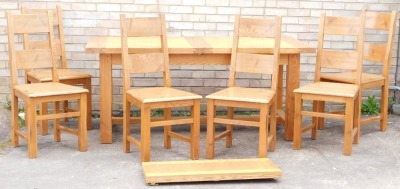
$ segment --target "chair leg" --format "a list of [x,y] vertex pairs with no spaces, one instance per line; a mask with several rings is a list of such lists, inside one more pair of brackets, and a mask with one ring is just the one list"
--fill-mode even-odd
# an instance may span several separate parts
[[[313,111],[316,112],[324,112],[325,102],[326,101],[313,101]],[[320,130],[324,128],[324,117],[313,117],[312,122],[314,125],[315,123],[315,127]]]
[[[325,101],[319,101],[318,106],[318,112],[325,112]],[[324,121],[325,118],[324,117],[320,117],[318,120],[318,129],[323,129],[324,127],[325,122]]]
[[268,123],[269,109],[267,105],[268,104],[262,104],[260,108],[260,112],[259,129],[259,147],[258,152],[259,150],[258,157],[261,158],[266,158],[267,156],[267,143],[268,131],[267,127]]
[[[313,140],[317,139],[317,132],[319,127],[320,121],[320,120],[324,118],[320,117],[313,117],[312,120],[312,124],[313,122],[314,126],[311,131],[311,139],[313,139]],[[313,104],[313,111],[316,112],[322,112],[320,111],[321,107],[320,109],[320,104],[324,102],[322,101],[315,101],[314,99]]]
[[124,98],[123,109],[123,142],[122,140],[123,146],[123,152],[128,153],[130,152],[130,142],[128,141],[128,137],[130,134],[130,119],[131,103],[125,99]]
[[386,82],[385,85],[381,87],[381,114],[380,129],[381,131],[385,131],[387,130],[387,126],[388,108],[388,104],[389,92],[388,85]]
[[150,160],[150,146],[151,142],[150,137],[151,136],[150,131],[151,133],[150,126],[150,108],[141,106],[141,111],[141,161],[144,162],[149,162]]
[[270,124],[269,128],[270,134],[272,137],[271,143],[269,144],[269,148],[271,152],[275,151],[276,143],[276,123],[277,107],[276,108],[277,103],[275,100],[271,106],[270,120]]
[[354,137],[353,139],[353,143],[356,144],[360,143],[359,142],[361,125],[361,93],[358,94],[354,102],[354,107],[353,126],[353,130],[354,128],[357,132]]
[[87,89],[89,92],[87,94],[87,125],[87,129],[90,130],[92,129],[92,93],[91,78],[87,78],[84,83],[83,86],[83,88]]
[[[164,128],[164,148],[168,149],[171,148],[171,136],[169,134],[171,131],[171,125],[165,125]],[[171,108],[165,108],[164,111],[164,120],[170,120],[171,118]]]
[[353,122],[354,104],[354,99],[350,98],[349,97],[346,101],[345,116],[344,136],[344,152],[343,150],[344,155],[349,156],[351,155],[352,147],[352,140]]
[[[11,119],[12,127],[12,143],[13,147],[18,147],[19,145],[19,137],[17,133],[18,129],[19,131],[18,116],[18,99],[15,95],[14,97],[14,93],[12,93],[11,96],[12,96],[11,105],[11,109],[12,121]],[[28,126],[28,118],[27,113],[25,117],[26,126]],[[24,109],[27,110],[27,109],[28,108]]]
[[[68,107],[68,100],[64,100],[62,103],[63,111],[64,113],[69,112]],[[68,116],[67,118],[66,116],[64,119],[64,122],[68,122],[69,120]]]
[[293,149],[297,150],[301,148],[301,144],[302,140],[301,141],[302,135],[302,113],[301,115],[303,101],[302,99],[302,95],[298,93],[295,93],[295,108],[294,126],[293,145]]
[[78,108],[79,112],[80,112],[78,130],[78,147],[79,151],[84,152],[88,151],[87,150],[87,93],[82,93],[80,96]]
[[194,103],[191,109],[191,116],[193,120],[193,123],[191,124],[190,139],[190,153],[191,159],[195,160],[199,159],[199,155],[200,137],[200,100],[194,100]]
[[[43,135],[43,136],[48,134],[48,120],[42,120],[41,119],[40,124],[41,135]],[[48,112],[48,103],[46,102],[39,104],[40,108],[40,114],[42,115],[46,115]]]
[[207,127],[206,146],[206,158],[208,159],[212,159],[214,158],[214,154],[215,130],[214,115],[215,117],[215,109],[214,100],[210,99],[208,99],[207,104]]
[[[226,147],[228,148],[232,147],[232,139],[233,125],[231,124],[227,124],[226,127],[226,131],[228,131],[228,134],[226,136]],[[233,119],[234,111],[233,107],[228,107],[227,110],[227,118],[229,119]]]
[[[53,127],[54,137],[54,141],[56,142],[60,142],[61,138],[60,129],[60,119],[56,119],[55,118]],[[54,104],[54,112],[55,114],[59,114],[60,112],[60,103],[59,101],[55,101]],[[79,127],[79,122],[78,124],[78,129]]]
[[37,156],[37,134],[36,115],[36,100],[34,99],[30,99],[30,101],[26,102],[27,104],[27,116],[29,121],[27,127],[27,135],[28,153],[28,157],[31,158],[36,158]]

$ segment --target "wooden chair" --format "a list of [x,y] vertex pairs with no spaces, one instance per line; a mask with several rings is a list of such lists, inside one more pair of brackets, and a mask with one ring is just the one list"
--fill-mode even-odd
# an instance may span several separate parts
[[[123,13],[121,16],[122,50],[123,82],[123,151],[127,153],[130,152],[130,143],[134,144],[140,149],[142,162],[146,162],[150,161],[150,137],[151,127],[164,126],[164,148],[171,148],[171,137],[190,143],[190,155],[191,159],[199,159],[199,153],[200,112],[200,100],[203,98],[199,95],[171,88],[171,84],[169,66],[169,61],[164,13],[157,18],[128,18]],[[160,51],[149,53],[131,54],[132,52],[128,51],[128,38],[133,37],[150,37],[148,36],[160,37],[161,45]],[[145,73],[155,73],[153,72],[163,73],[164,81],[164,87],[136,88],[131,88],[130,74]],[[131,103],[140,108],[141,114],[141,137],[140,141],[136,140],[133,136],[130,136],[130,119]],[[171,108],[178,107],[184,107],[186,106],[191,107],[191,117],[171,119]],[[190,124],[190,138],[171,131],[171,125],[177,125],[180,124]],[[164,120],[152,122],[150,115],[151,110],[157,108],[164,108]]]
[[[57,39],[55,39],[57,57],[59,57],[60,61],[60,68],[58,69],[59,81],[61,83],[72,85],[81,85],[89,91],[87,98],[87,128],[92,130],[92,116],[91,118],[92,109],[91,102],[92,104],[91,95],[91,75],[72,70],[67,68],[67,61],[64,40],[64,33],[62,11],[62,7],[58,5],[56,9],[52,10],[54,14],[54,26],[58,32]],[[33,83],[52,82],[52,75],[50,70],[27,70],[26,75],[26,83]],[[48,40],[31,40],[24,34],[24,42],[25,48],[30,49],[41,48],[48,45]],[[21,7],[22,14],[41,14],[45,13],[48,9],[30,9],[23,7]],[[48,132],[48,124],[47,120],[41,120],[41,131],[42,135],[46,135]],[[68,107],[68,101],[63,101],[63,112],[72,112],[77,110]],[[43,103],[41,106],[41,114],[47,114],[47,103]],[[68,118],[65,118],[65,121],[68,121]]]
[[[302,134],[308,130],[312,129],[311,139],[317,139],[318,119],[313,118],[312,124],[303,128],[302,123],[302,116],[325,117],[344,120],[344,155],[351,155],[352,145],[352,137],[354,143],[358,143],[359,137],[360,118],[359,114],[360,94],[360,89],[362,62],[365,15],[363,14],[359,17],[340,17],[326,16],[323,13],[321,16],[316,63],[315,78],[315,83],[304,86],[294,90],[295,96],[295,111],[294,138],[293,149],[300,149]],[[324,41],[326,44],[326,35],[353,36],[357,37],[356,50],[344,50],[336,48],[329,49],[324,46]],[[354,71],[355,77],[354,83],[349,84],[330,82],[322,82],[321,79],[322,72],[326,69],[331,70],[333,69]],[[328,113],[324,113],[323,109],[326,101],[341,103],[345,103],[345,111],[344,115]],[[303,100],[312,100],[314,105],[313,111],[306,111],[302,110]]]
[[[206,96],[207,100],[207,135],[206,158],[210,159],[214,159],[214,146],[216,141],[226,137],[226,147],[232,147],[232,125],[238,125],[255,127],[259,127],[259,138],[258,157],[262,158],[267,157],[267,152],[268,148],[273,152],[275,148],[276,134],[276,94],[278,78],[278,65],[280,45],[281,29],[281,18],[277,17],[274,19],[261,19],[243,18],[236,16],[230,68],[229,87],[215,93]],[[239,43],[249,37],[254,38],[274,38],[275,43],[273,55],[257,54],[252,54],[244,52],[240,52]],[[237,73],[271,74],[272,80],[271,89],[261,88],[248,88],[236,87],[235,84]],[[260,121],[255,121],[241,120],[234,117],[234,107],[258,109],[260,112]],[[227,107],[227,117],[223,118],[215,117],[215,112],[216,106],[222,106]],[[215,123],[226,124],[226,131],[216,136],[215,135]]]
[[[372,30],[378,32],[387,33],[387,39],[386,44],[374,42],[364,42],[364,48],[363,59],[369,62],[380,64],[382,65],[382,71],[380,74],[368,73],[362,73],[361,80],[361,86],[362,90],[380,87],[381,89],[381,107],[380,115],[366,118],[361,120],[361,125],[375,121],[380,121],[380,131],[387,131],[388,100],[389,96],[389,79],[390,67],[392,59],[392,55],[396,23],[396,11],[392,11],[391,13],[378,12],[374,12],[363,10],[366,16],[365,29]],[[345,83],[354,83],[355,75],[353,72],[344,72],[340,73],[321,74],[321,80]],[[319,128],[322,129],[323,124],[319,124]],[[319,122],[323,123],[323,119]]]
[[[59,83],[59,78],[57,70],[57,61],[56,50],[53,31],[53,13],[49,10],[46,14],[27,14],[15,15],[11,12],[7,13],[8,31],[9,64],[11,77],[12,129],[12,143],[14,147],[19,146],[19,136],[27,141],[28,149],[28,156],[31,158],[37,158],[37,121],[43,120],[54,119],[54,140],[58,142],[61,138],[60,133],[61,130],[78,136],[78,147],[79,151],[87,151],[86,110],[87,96],[88,90],[82,88]],[[27,84],[18,84],[18,70],[33,69],[38,68],[51,68],[51,78],[52,82]],[[42,48],[17,50],[15,42],[16,36],[34,34],[45,34],[48,38],[49,46]],[[19,129],[18,122],[18,99],[24,100],[26,105],[26,120],[27,134],[22,133]],[[62,113],[59,112],[60,106],[60,102],[66,100],[78,100],[78,111],[74,112]],[[54,102],[54,114],[37,115],[36,110],[36,105],[42,103],[47,103]],[[60,119],[66,117],[78,117],[78,129],[73,129],[60,125]]]

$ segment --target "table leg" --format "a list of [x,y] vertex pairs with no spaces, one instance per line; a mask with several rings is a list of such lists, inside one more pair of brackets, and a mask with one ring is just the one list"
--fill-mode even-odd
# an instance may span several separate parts
[[299,87],[300,73],[300,54],[290,54],[289,57],[287,69],[286,74],[287,74],[286,79],[286,114],[285,119],[286,117],[285,131],[284,135],[286,140],[293,140],[294,117],[294,95],[293,90],[294,90]]
[[101,143],[112,143],[112,69],[111,54],[100,54],[100,137]]

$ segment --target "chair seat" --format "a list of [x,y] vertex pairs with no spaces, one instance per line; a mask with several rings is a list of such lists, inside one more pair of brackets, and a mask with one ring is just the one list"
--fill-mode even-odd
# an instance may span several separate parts
[[359,88],[357,85],[351,84],[338,83],[326,82],[316,82],[299,88],[294,90],[295,93],[315,94],[320,95],[338,96],[343,97],[354,97],[357,95]]
[[24,84],[15,86],[14,89],[25,96],[30,97],[37,97],[52,96],[70,94],[75,94],[84,93],[88,92],[88,90],[83,88],[64,84],[55,82],[47,82],[45,83],[40,83]]
[[266,89],[254,88],[231,87],[230,87],[214,93],[207,96],[206,97],[207,99],[224,100],[239,101],[244,102],[265,103],[269,103],[273,98],[275,94],[275,92],[271,90]]
[[199,95],[198,95],[188,92],[168,87],[153,87],[151,88],[147,88],[131,89],[126,92],[126,94],[138,100],[143,103],[165,102],[171,101],[182,100],[189,100],[200,99],[203,97]]
[[[91,75],[75,71],[68,69],[58,69],[59,80],[62,81],[62,80],[79,79],[86,78],[90,78],[92,77]],[[52,75],[51,70],[34,70],[27,73],[28,77],[32,77],[41,82],[48,82],[52,80]]]
[[[350,72],[343,72],[339,73],[321,74],[321,79],[332,81],[336,81],[346,83],[355,83],[356,77],[354,73]],[[365,73],[362,73],[361,83],[364,84],[366,84],[374,82],[384,81],[385,79],[386,78],[381,75]]]

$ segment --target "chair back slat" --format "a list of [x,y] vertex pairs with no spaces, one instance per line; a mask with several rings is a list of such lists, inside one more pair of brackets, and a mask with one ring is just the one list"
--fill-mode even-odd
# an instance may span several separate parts
[[47,14],[22,14],[20,15],[14,15],[13,22],[14,22],[13,27],[14,25],[13,30],[15,34],[22,34],[41,33],[45,33],[49,31],[49,22]]
[[236,72],[254,73],[265,74],[272,74],[273,72],[273,66],[274,56],[272,55],[253,54],[245,53],[237,53],[236,58]]
[[360,32],[360,25],[359,18],[355,17],[339,17],[325,16],[324,29],[324,34],[339,35],[358,35]]
[[129,72],[134,74],[141,73],[150,73],[163,72],[165,71],[164,64],[164,54],[160,53],[147,53],[145,54],[129,54],[128,57],[128,62],[132,62],[133,63],[129,65],[132,66],[128,69],[131,71]]
[[[50,48],[49,41],[50,40],[32,40],[28,42],[29,44],[29,49],[41,49]],[[59,39],[55,39],[54,42],[55,42],[56,54],[57,56],[61,56],[61,46],[60,41]]]
[[367,11],[365,14],[366,14],[366,19],[365,28],[369,29],[384,30],[389,31],[390,29],[391,23],[391,19],[392,15],[390,13],[374,12]]
[[385,60],[386,48],[386,44],[367,43],[368,42],[364,43],[364,53],[363,51],[364,60],[371,61],[384,64]]
[[51,49],[36,49],[34,50],[26,50],[16,51],[16,55],[17,69],[28,69],[47,68],[51,68],[52,66],[52,53]]
[[245,18],[239,18],[239,26],[240,24],[238,35],[240,37],[258,37],[263,38],[274,37],[275,35],[275,31],[276,23],[274,19],[265,19]]
[[24,14],[46,14],[48,10],[53,12],[53,17],[54,19],[53,24],[54,26],[58,26],[59,24],[58,19],[59,21],[58,14],[58,13],[56,9],[29,9],[23,6],[21,8],[21,13]]
[[356,70],[358,67],[356,63],[358,60],[358,52],[337,51],[333,50],[323,50],[321,53],[321,67],[331,69],[337,69],[352,70]]
[[158,18],[131,18],[126,20],[127,28],[127,33],[128,37],[136,37],[157,36],[161,36],[163,33],[161,27],[162,21]]

